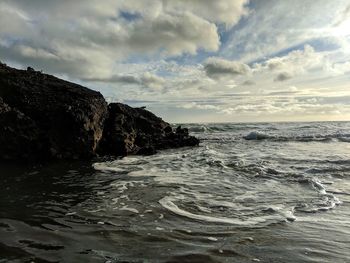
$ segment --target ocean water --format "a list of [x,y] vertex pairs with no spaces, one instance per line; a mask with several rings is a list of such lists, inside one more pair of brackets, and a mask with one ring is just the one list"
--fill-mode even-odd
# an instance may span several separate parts
[[92,162],[61,162],[39,167],[30,167],[0,164],[0,262],[318,262],[350,262],[350,122],[324,122],[320,123],[231,124],[188,124],[189,131],[202,140],[199,147],[163,151],[153,156],[133,156],[120,159],[97,159]]

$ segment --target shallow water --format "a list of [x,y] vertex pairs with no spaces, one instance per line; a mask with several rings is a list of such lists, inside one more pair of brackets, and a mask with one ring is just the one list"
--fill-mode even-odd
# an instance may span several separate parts
[[202,139],[201,147],[162,151],[157,155],[146,157],[129,157],[110,161],[96,160],[92,163],[58,163],[34,168],[0,165],[0,262],[220,262],[350,262],[350,123],[325,123],[237,124],[186,125],[192,133]]

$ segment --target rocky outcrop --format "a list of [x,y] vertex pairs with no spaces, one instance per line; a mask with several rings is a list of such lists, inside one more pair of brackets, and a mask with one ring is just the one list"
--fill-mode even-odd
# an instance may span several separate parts
[[188,134],[188,130],[180,127],[175,130],[167,123],[152,113],[142,108],[132,108],[126,105],[118,103],[113,103],[108,106],[101,94],[79,85],[62,80],[50,75],[44,74],[33,69],[21,70],[14,69],[0,63],[0,160],[31,160],[66,159],[84,159],[94,157],[97,153],[104,155],[124,156],[131,154],[154,154],[156,150],[198,145],[200,141]]
[[33,120],[26,116],[21,112],[17,110],[10,107],[0,98],[0,159],[6,160],[21,159],[30,159],[35,156],[32,155],[44,152],[44,148],[43,143],[40,139],[40,130]]
[[192,136],[189,136],[188,130],[179,127],[174,131],[169,123],[166,122],[152,113],[142,108],[133,108],[120,103],[112,103],[108,106],[109,118],[106,120],[103,137],[101,142],[99,152],[105,155],[114,155],[123,156],[131,154],[141,154],[145,155],[154,154],[156,150],[181,147],[186,146],[194,146],[199,144],[199,140]]
[[108,115],[106,102],[101,94],[81,86],[59,79],[55,77],[37,72],[30,68],[26,70],[19,70],[8,67],[0,63],[0,93],[1,103],[0,124],[1,128],[0,132],[0,159],[11,160],[22,159],[35,159],[39,160],[52,159],[71,159],[86,158],[94,156],[98,144],[102,136],[104,121]]

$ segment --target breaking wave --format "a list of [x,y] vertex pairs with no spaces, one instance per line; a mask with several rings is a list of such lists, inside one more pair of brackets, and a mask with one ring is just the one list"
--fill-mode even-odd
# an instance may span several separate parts
[[279,142],[287,142],[291,141],[300,142],[350,142],[350,134],[330,134],[322,135],[324,134],[308,135],[303,135],[285,136],[281,136],[272,134],[268,134],[261,132],[250,132],[250,133],[242,137],[246,140],[269,140]]

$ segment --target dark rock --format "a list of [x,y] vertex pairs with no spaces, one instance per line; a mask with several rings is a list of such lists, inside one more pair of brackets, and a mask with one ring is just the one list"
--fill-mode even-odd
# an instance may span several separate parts
[[44,142],[40,140],[41,132],[39,128],[33,120],[26,116],[21,112],[15,109],[13,109],[3,102],[3,101],[0,97],[0,124],[1,122],[0,131],[0,159],[4,160],[23,159],[30,159],[34,158],[36,153],[40,152],[44,153]]
[[187,146],[194,146],[199,144],[199,140],[189,135],[188,129],[179,126],[174,132],[171,125],[144,108],[133,108],[120,103],[113,103],[108,106],[103,97],[100,93],[37,71],[29,67],[25,70],[17,70],[0,63],[0,160],[33,160],[42,161],[52,159],[84,159],[93,157],[97,154],[112,156],[123,156],[131,154],[138,154],[147,155],[154,154],[157,150]]
[[0,63],[0,95],[2,106],[2,110],[0,118],[1,129],[0,140],[2,139],[0,159],[24,159],[33,158],[41,160],[53,158],[66,159],[87,158],[94,155],[98,144],[102,136],[104,120],[107,116],[107,104],[101,94],[78,85],[35,71],[31,67],[26,70],[19,70],[8,67]]
[[178,134],[188,136],[189,134],[189,132],[187,128],[183,128],[180,126],[178,126],[176,130],[176,134]]
[[157,153],[157,152],[154,146],[145,146],[147,147],[140,148],[136,153],[136,154],[141,155],[152,155]]
[[168,126],[165,128],[164,129],[165,134],[169,134],[173,132],[172,128],[170,127],[172,126]]
[[100,145],[100,154],[119,155],[123,156],[131,154],[141,154],[145,155],[154,154],[156,150],[189,146],[195,146],[199,144],[199,140],[195,137],[189,136],[188,129],[177,128],[175,133],[168,122],[166,122],[152,113],[142,108],[133,108],[120,103],[113,103],[108,106],[109,114],[109,118],[106,120],[103,138]]

